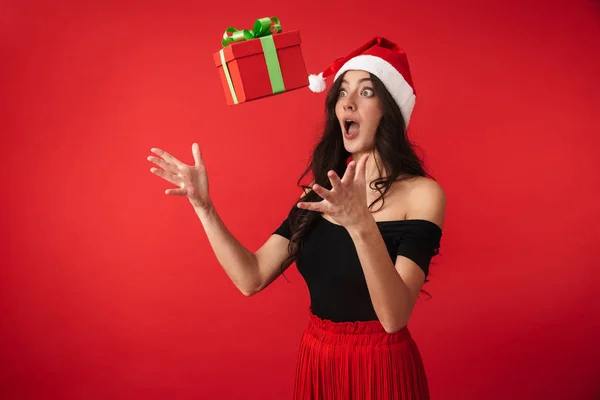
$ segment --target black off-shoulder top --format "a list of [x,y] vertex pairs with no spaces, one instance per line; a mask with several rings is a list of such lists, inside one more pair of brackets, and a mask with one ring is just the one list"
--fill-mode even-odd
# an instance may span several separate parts
[[[337,322],[377,320],[377,316],[374,310],[363,273],[353,241],[345,228],[320,216],[305,237],[296,261],[298,270],[306,282],[310,293],[311,311],[321,318]],[[437,254],[443,232],[438,225],[430,221],[421,219],[410,219],[390,221],[376,221],[389,253],[391,260],[395,263],[397,256],[404,256],[415,262],[424,272],[427,278],[429,271],[429,267],[432,257]],[[289,214],[274,233],[290,240]]]

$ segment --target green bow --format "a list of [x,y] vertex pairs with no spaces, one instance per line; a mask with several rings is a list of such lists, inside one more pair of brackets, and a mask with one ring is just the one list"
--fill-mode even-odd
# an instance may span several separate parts
[[231,43],[238,42],[271,35],[274,33],[278,33],[282,31],[279,19],[276,17],[265,17],[267,18],[262,18],[255,21],[253,30],[239,30],[233,27],[227,28],[223,35],[222,46],[225,47]]

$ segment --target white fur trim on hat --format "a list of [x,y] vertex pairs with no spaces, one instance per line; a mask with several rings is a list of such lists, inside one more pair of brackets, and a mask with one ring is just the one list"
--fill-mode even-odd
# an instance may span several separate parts
[[319,73],[318,75],[312,75],[314,74],[309,75],[309,89],[314,92],[316,93],[324,91],[326,87],[326,83],[324,78],[323,77],[323,73]]
[[368,55],[359,55],[348,60],[338,71],[335,76],[334,81],[336,81],[340,75],[349,70],[363,70],[371,73],[380,79],[395,100],[399,107],[405,121],[407,127],[416,101],[416,97],[412,88],[404,78],[400,72],[387,61],[379,57]]

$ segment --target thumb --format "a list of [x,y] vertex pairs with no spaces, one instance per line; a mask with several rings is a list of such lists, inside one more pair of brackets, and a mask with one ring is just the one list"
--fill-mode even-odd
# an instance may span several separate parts
[[195,166],[199,166],[203,164],[202,156],[200,150],[198,143],[193,143],[192,147],[192,151],[195,163]]

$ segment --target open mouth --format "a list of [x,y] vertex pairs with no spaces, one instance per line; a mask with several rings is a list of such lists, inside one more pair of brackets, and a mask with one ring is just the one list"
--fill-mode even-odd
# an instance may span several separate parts
[[345,121],[344,119],[344,124],[345,132],[350,136],[356,135],[358,132],[360,127],[358,123],[351,119],[346,119]]
[[344,123],[345,130],[348,131],[348,130],[350,126],[353,122],[352,120],[345,120]]

